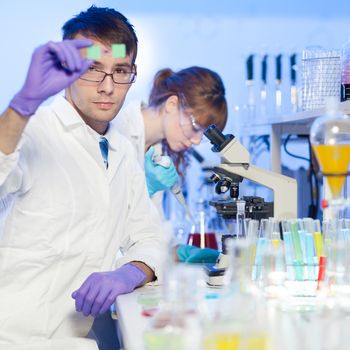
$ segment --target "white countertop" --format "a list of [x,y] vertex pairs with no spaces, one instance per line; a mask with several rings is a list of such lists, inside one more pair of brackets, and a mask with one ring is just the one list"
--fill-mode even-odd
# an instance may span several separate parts
[[151,308],[150,306],[146,306],[141,301],[141,299],[147,300],[153,299],[155,300],[160,299],[160,286],[145,286],[137,289],[131,293],[118,296],[116,303],[116,307],[119,326],[122,333],[124,346],[124,350],[143,350],[145,349],[143,337],[143,333],[150,321],[150,318],[142,315],[143,310]]
[[[282,304],[284,311],[276,311],[273,300],[270,308],[269,319],[273,313],[274,324],[273,327],[268,327],[274,344],[270,350],[293,350],[302,348],[306,350],[335,349],[344,350],[349,348],[348,332],[350,331],[350,313],[342,313],[337,307],[332,311],[319,308],[319,301],[315,298],[294,298],[294,299],[286,304]],[[144,342],[144,331],[148,329],[150,322],[152,318],[143,315],[143,311],[151,308],[149,302],[153,297],[153,301],[160,300],[160,295],[161,287],[146,286],[136,290],[132,293],[119,296],[116,302],[119,326],[123,336],[124,350],[146,350]]]

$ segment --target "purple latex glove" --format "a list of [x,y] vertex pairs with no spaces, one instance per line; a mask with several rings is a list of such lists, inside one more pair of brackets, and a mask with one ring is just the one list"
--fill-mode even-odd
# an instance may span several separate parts
[[59,92],[81,76],[89,67],[93,61],[82,58],[78,49],[90,46],[94,43],[91,40],[85,39],[83,40],[66,40],[59,42],[50,42],[37,48],[33,54],[25,82],[22,88],[14,97],[10,103],[10,107],[22,115],[28,117],[34,114],[36,110],[43,101]]
[[129,263],[120,267],[117,270],[108,272],[100,272],[92,273],[85,281],[80,288],[73,292],[71,296],[75,299],[76,311],[81,312],[86,316],[90,315],[94,316],[106,312],[113,303],[118,295],[128,293],[144,283],[146,275],[143,271],[133,264]]

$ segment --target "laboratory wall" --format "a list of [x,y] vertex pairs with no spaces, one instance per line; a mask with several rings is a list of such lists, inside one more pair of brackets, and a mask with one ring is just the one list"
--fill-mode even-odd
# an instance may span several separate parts
[[[292,52],[300,53],[303,48],[312,45],[320,45],[326,48],[340,48],[350,35],[350,22],[348,18],[350,11],[350,2],[346,0],[327,2],[294,0],[296,1],[244,1],[223,0],[214,2],[209,0],[180,0],[176,1],[146,0],[97,1],[77,0],[72,1],[18,0],[3,0],[1,4],[0,17],[0,26],[2,46],[0,58],[1,76],[0,110],[4,110],[13,94],[22,86],[32,50],[39,45],[49,40],[60,40],[62,23],[70,17],[93,4],[117,8],[134,24],[139,40],[139,54],[137,59],[138,73],[137,81],[130,91],[127,101],[137,98],[147,99],[153,75],[159,68],[168,67],[176,70],[193,65],[205,66],[218,72],[221,76],[226,87],[229,110],[229,119],[226,131],[239,133],[242,117],[238,111],[247,101],[245,62],[248,54],[255,53],[257,62],[266,52],[271,57],[268,69],[268,85],[273,90],[275,69],[273,57],[280,53],[284,55],[283,68],[283,89],[286,93],[283,102],[284,111],[288,113],[289,105],[288,95],[289,71],[287,58]],[[205,143],[198,148],[210,160],[216,161],[209,149],[209,145]],[[192,181],[200,177],[200,170],[193,165]],[[284,161],[290,165],[293,160],[284,154]],[[268,167],[268,161],[263,158],[262,162]]]
[[[327,48],[339,48],[350,35],[350,23],[346,14],[350,13],[350,3],[345,0],[331,2],[307,1],[280,2],[276,1],[233,1],[225,0],[214,2],[207,0],[177,1],[173,2],[156,0],[126,0],[122,1],[102,0],[91,1],[85,0],[68,1],[22,0],[5,1],[1,1],[0,28],[2,35],[2,47],[0,61],[2,69],[1,80],[0,108],[5,108],[10,98],[20,87],[23,82],[33,48],[49,40],[59,40],[61,36],[61,27],[65,20],[91,5],[114,7],[127,16],[134,25],[139,38],[140,49],[137,61],[138,67],[138,79],[129,94],[129,98],[146,98],[153,75],[160,68],[168,66],[176,70],[192,65],[201,65],[216,70],[222,77],[226,86],[231,116],[233,112],[233,106],[245,103],[245,60],[250,53],[275,55],[279,53],[288,54],[301,51],[304,47],[312,45],[321,45]],[[269,68],[269,79],[273,85],[274,66]],[[285,66],[284,75],[287,84],[289,74]]]

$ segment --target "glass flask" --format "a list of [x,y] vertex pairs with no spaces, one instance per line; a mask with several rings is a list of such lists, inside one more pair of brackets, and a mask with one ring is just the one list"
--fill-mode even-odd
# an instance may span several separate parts
[[341,113],[338,108],[338,100],[330,97],[327,102],[326,114],[318,118],[313,122],[310,133],[310,140],[318,162],[322,174],[326,179],[330,191],[331,197],[328,203],[333,209],[333,217],[338,217],[341,209],[346,204],[342,195],[342,190],[348,171],[350,159],[350,120],[349,116]]
[[191,229],[188,239],[187,244],[195,246],[202,248],[211,248],[217,250],[218,246],[214,230],[209,227],[210,218],[210,214],[208,209],[208,205],[206,201],[200,200],[197,204],[197,209],[194,216],[194,220],[195,222]]

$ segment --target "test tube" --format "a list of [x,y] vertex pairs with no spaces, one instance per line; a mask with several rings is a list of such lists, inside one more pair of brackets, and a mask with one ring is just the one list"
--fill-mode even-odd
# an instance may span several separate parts
[[[258,234],[259,226],[259,222],[260,221],[251,219],[247,224],[247,235],[246,240],[250,247],[249,250],[249,265],[252,269],[252,267],[255,263],[256,250]],[[252,270],[252,280],[255,280],[255,276],[254,267]]]
[[322,286],[322,282],[323,282],[325,278],[326,266],[327,261],[325,256],[321,256],[319,260],[319,269],[317,281],[317,289],[320,290]]
[[285,253],[285,259],[287,267],[287,275],[289,280],[293,280],[295,275],[295,272],[293,267],[294,261],[294,251],[292,238],[291,234],[290,223],[287,221],[282,221],[282,228],[284,245]]
[[318,264],[318,259],[315,252],[314,230],[315,224],[314,225],[314,220],[310,218],[304,218],[303,220],[305,232],[305,262],[307,265],[307,269],[308,279],[311,280],[316,280],[316,268]]
[[344,224],[344,228],[346,237],[348,243],[350,243],[350,219],[344,219],[343,224]]
[[319,260],[321,256],[325,256],[324,251],[323,241],[323,237],[321,232],[321,228],[320,221],[318,220],[314,220],[314,230],[313,234],[314,240],[315,250],[318,260]]
[[329,220],[324,220],[323,223],[323,232],[325,247],[327,251],[330,248],[332,244],[336,243],[337,241],[340,237],[339,232],[340,234],[340,221],[336,219],[331,219]]
[[257,220],[250,219],[247,225],[247,239],[252,242],[255,242],[257,238],[258,234],[259,225],[259,221]]
[[303,269],[303,261],[304,263],[303,255],[300,238],[298,230],[298,226],[296,221],[292,220],[290,222],[290,227],[292,239],[295,258],[294,262],[296,275],[296,279],[301,282],[304,278]]
[[266,252],[266,250],[268,246],[268,236],[267,232],[268,232],[269,223],[268,219],[261,219],[260,224],[256,246],[255,262],[253,272],[253,278],[254,280],[258,280],[262,278],[263,260],[263,258]]
[[305,260],[306,254],[306,241],[305,237],[306,231],[304,225],[304,220],[302,219],[297,219],[296,222],[297,222],[298,232],[301,247],[303,258],[304,256],[303,262],[306,263],[306,258]]
[[270,226],[270,233],[271,245],[275,248],[279,247],[281,244],[281,238],[280,231],[279,220],[273,218],[269,218]]

